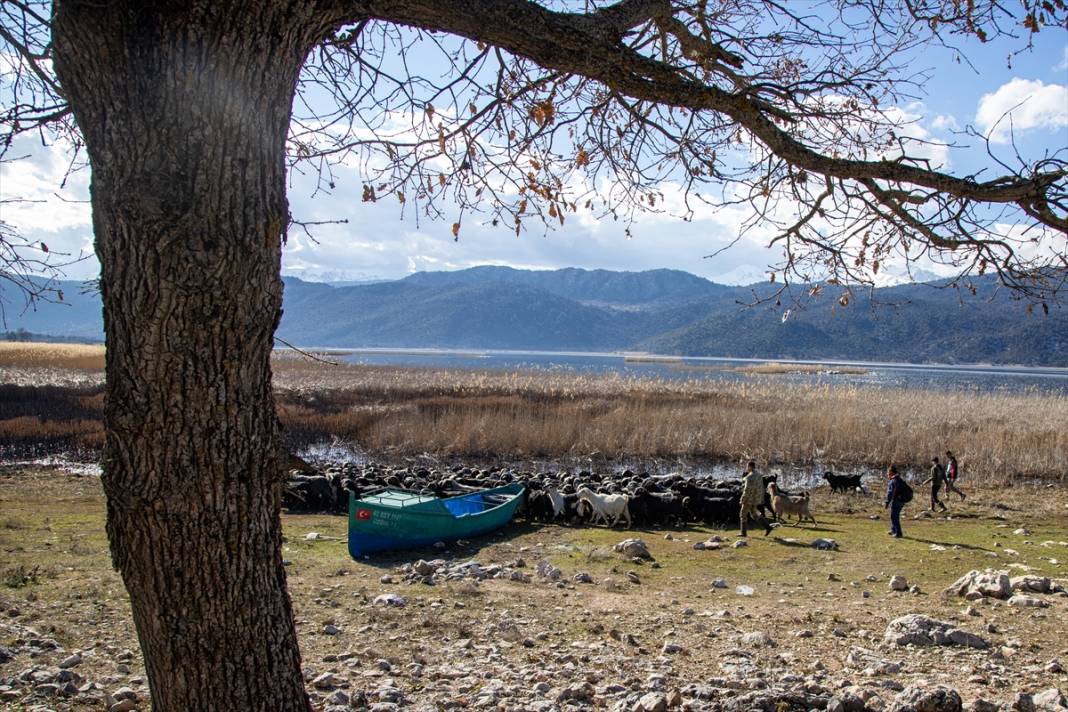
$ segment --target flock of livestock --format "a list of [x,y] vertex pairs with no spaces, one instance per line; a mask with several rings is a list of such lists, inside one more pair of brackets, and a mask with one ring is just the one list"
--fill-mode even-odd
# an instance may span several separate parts
[[[675,526],[693,523],[722,526],[738,524],[741,479],[720,480],[696,479],[675,474],[654,476],[627,471],[605,475],[588,472],[533,473],[495,467],[482,470],[458,465],[449,469],[395,468],[379,465],[347,464],[329,467],[324,474],[292,473],[283,493],[283,507],[294,513],[348,512],[349,499],[378,488],[391,487],[448,497],[519,481],[526,487],[527,497],[517,516],[538,522],[592,523],[646,527]],[[778,516],[793,514],[813,520],[807,493],[789,493],[775,487],[775,476],[766,476],[764,509]],[[843,476],[827,473],[823,475],[834,491],[856,491],[862,488],[860,475]]]

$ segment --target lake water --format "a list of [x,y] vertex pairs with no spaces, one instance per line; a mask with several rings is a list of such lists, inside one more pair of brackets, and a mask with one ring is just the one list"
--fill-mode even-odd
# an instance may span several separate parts
[[[617,374],[634,377],[679,380],[702,379],[733,381],[762,378],[788,383],[838,383],[904,389],[931,389],[982,392],[1012,392],[1035,391],[1068,395],[1068,368],[977,365],[955,365],[880,363],[849,361],[801,361],[785,359],[742,359],[707,357],[661,357],[642,354],[489,350],[377,349],[329,350],[334,358],[359,364],[512,371],[542,370],[571,372],[579,374]],[[765,375],[741,373],[732,369],[770,362],[784,364],[818,365],[823,367],[820,372]],[[860,369],[863,373],[846,373],[843,369]]]

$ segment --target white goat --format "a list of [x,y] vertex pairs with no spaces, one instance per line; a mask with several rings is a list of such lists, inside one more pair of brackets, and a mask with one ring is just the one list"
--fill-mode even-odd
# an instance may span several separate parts
[[[591,507],[593,515],[590,523],[596,523],[599,518],[608,526],[613,526],[618,523],[620,518],[624,518],[628,529],[631,525],[631,519],[629,511],[629,495],[613,494],[603,495],[595,493],[587,487],[583,486],[577,490],[578,501],[587,503]],[[611,523],[607,520],[612,517]]]
[[565,511],[565,507],[566,505],[564,495],[559,492],[555,487],[546,487],[545,492],[551,500],[553,511],[553,519],[559,518]]

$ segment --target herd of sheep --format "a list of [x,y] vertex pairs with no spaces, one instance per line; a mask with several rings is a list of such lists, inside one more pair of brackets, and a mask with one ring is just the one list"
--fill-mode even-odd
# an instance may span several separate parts
[[[605,475],[586,471],[574,472],[535,473],[496,467],[482,469],[460,466],[442,469],[419,467],[396,468],[380,465],[333,465],[321,473],[292,472],[283,492],[283,507],[292,513],[331,512],[342,513],[348,511],[349,499],[379,488],[396,488],[448,497],[517,482],[526,486],[526,499],[516,516],[540,522],[623,524],[642,527],[677,526],[693,523],[720,526],[738,524],[741,479],[711,480],[677,475],[650,475],[629,470]],[[774,502],[768,490],[776,476],[765,476],[765,509],[770,512],[797,513],[788,505],[803,500],[804,513],[811,519],[807,496],[794,497],[780,489],[771,487],[785,502]],[[860,476],[836,476],[826,472],[824,476],[835,490],[847,491],[861,487]]]

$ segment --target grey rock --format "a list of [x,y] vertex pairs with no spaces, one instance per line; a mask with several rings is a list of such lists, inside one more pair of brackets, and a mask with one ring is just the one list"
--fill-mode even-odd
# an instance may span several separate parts
[[1024,575],[1022,576],[1014,577],[1010,579],[1011,590],[1016,592],[1025,593],[1030,593],[1049,594],[1052,589],[1052,584],[1050,579],[1046,577],[1034,575]]
[[1034,597],[1021,594],[1012,595],[1008,600],[1008,605],[1019,607],[1029,607],[1044,608],[1050,605],[1047,601]]
[[903,591],[907,590],[909,586],[905,577],[900,575],[891,576],[889,583],[890,590],[897,591]]
[[760,648],[761,647],[776,647],[776,642],[766,632],[760,631],[747,633],[742,636],[742,643],[750,647]]
[[317,689],[326,691],[335,689],[340,681],[334,674],[327,672],[318,676],[311,681],[312,686]]
[[634,558],[636,557],[649,560],[654,559],[649,551],[647,546],[642,539],[632,538],[628,538],[614,545],[613,550],[621,554],[627,558]]
[[328,696],[326,701],[330,704],[348,706],[350,701],[349,695],[344,691],[339,689],[335,691]]
[[128,700],[137,701],[137,694],[132,688],[125,686],[114,691],[111,695],[115,700]]
[[1036,712],[1032,697],[1030,694],[1024,693],[1017,693],[1017,695],[1009,705],[1009,709],[1013,712]]
[[592,576],[587,572],[577,572],[573,577],[573,581],[576,583],[591,584],[594,582]]
[[373,601],[373,605],[377,606],[381,606],[402,608],[406,606],[407,601],[402,597],[393,593],[388,593],[377,596]]
[[684,648],[680,645],[672,642],[668,642],[663,645],[661,653],[669,655],[674,654],[684,653]]
[[136,701],[129,699],[120,700],[108,707],[108,712],[132,712],[137,709],[137,705]]
[[555,698],[558,703],[571,700],[581,702],[588,702],[592,700],[595,694],[595,688],[588,682],[584,682],[570,685],[559,692]]
[[539,577],[551,581],[557,581],[561,579],[563,575],[563,572],[546,560],[542,560],[535,566],[535,571]]
[[649,692],[641,697],[632,709],[635,712],[665,712],[668,708],[668,703],[666,695],[658,692]]
[[75,653],[61,661],[57,666],[61,669],[67,669],[75,667],[83,662],[82,656],[78,653]]
[[1037,712],[1057,712],[1061,710],[1068,709],[1068,700],[1062,692],[1056,688],[1051,688],[1033,695],[1032,700]]
[[829,700],[827,696],[813,694],[797,690],[785,690],[763,689],[731,697],[723,704],[722,709],[726,712],[752,712],[756,710],[763,712],[781,712],[785,710],[819,710],[826,709]]
[[976,698],[968,707],[969,712],[999,712],[1000,706],[983,698]]
[[1006,572],[989,570],[982,572],[973,569],[944,590],[947,594],[960,596],[972,600],[985,597],[989,597],[1004,600],[1009,598],[1012,593],[1011,580]]
[[910,644],[920,646],[940,645],[969,647],[983,649],[989,647],[987,641],[972,633],[953,627],[951,624],[918,614],[910,614],[890,621],[884,635],[884,643],[902,646]]
[[825,538],[818,538],[813,541],[811,546],[819,550],[838,550],[839,546],[837,542],[833,539]]
[[826,712],[865,712],[866,707],[864,699],[853,691],[841,691],[830,698],[827,703]]
[[412,570],[419,575],[426,576],[432,575],[437,572],[437,567],[424,560],[420,559],[412,566]]
[[899,694],[890,708],[890,712],[962,712],[962,701],[956,690],[940,685],[933,686],[912,686],[907,688]]

